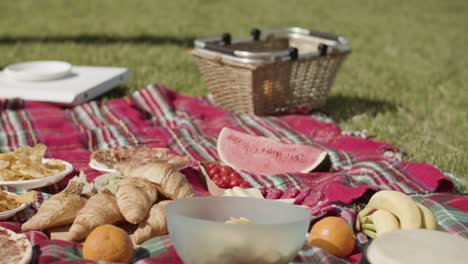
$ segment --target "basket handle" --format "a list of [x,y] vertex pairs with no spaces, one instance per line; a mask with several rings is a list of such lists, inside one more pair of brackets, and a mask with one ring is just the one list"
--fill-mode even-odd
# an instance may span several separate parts
[[291,60],[297,60],[298,58],[298,49],[294,47],[291,47],[287,50],[289,51],[289,55]]
[[328,45],[321,43],[323,44],[319,44],[318,48],[319,54],[319,56],[325,56],[327,55]]
[[260,38],[261,34],[261,30],[257,28],[253,28],[250,33],[250,34],[252,37],[254,41],[258,41]]
[[235,50],[222,46],[217,45],[215,44],[209,43],[205,43],[205,48],[211,50],[227,54],[234,55],[235,55]]
[[341,41],[340,37],[332,34],[326,33],[310,30],[309,29],[309,34],[310,36],[314,36],[330,40],[334,41],[339,42]]
[[231,44],[231,37],[230,33],[223,33],[221,36],[221,40],[224,45],[225,46],[222,46],[217,44],[209,43],[210,42],[205,43],[205,48],[223,53],[229,54],[231,55],[235,55],[235,49],[224,47]]

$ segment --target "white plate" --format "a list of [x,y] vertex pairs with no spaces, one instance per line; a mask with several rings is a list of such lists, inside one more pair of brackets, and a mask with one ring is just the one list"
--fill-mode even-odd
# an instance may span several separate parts
[[11,65],[7,66],[4,70],[5,74],[10,77],[17,80],[28,81],[41,81],[52,80],[62,78],[68,75],[71,71],[72,65],[66,62],[58,61],[34,61],[32,62],[25,62]]
[[[0,212],[0,220],[4,220],[9,218],[13,216],[18,212],[24,210],[27,206],[27,204],[23,203],[18,207],[14,209],[2,212]],[[17,194],[9,192],[7,192],[3,191],[6,193],[14,196],[18,196]]]
[[94,160],[91,160],[88,165],[93,169],[103,172],[110,173],[117,172],[117,170],[108,168],[95,162]]
[[2,247],[0,250],[2,257],[2,263],[6,263],[11,262],[8,257],[8,253],[21,254],[22,258],[18,261],[14,263],[19,264],[26,264],[31,262],[32,254],[33,252],[31,243],[28,239],[24,233],[16,233],[11,230],[8,229],[3,227],[0,227],[0,231],[6,235],[2,237],[2,243],[9,243],[6,241],[11,241],[14,243],[20,243],[20,245],[24,246],[25,250],[22,252],[6,252],[5,248]]
[[[7,186],[11,187],[29,189],[33,189],[51,185],[60,181],[61,180],[71,172],[73,171],[73,166],[69,163],[65,161],[61,160],[60,160],[65,166],[65,170],[62,172],[58,174],[43,178],[36,179],[30,180],[8,181],[0,181],[0,186]],[[43,163],[48,161],[51,159],[43,159]]]
[[[115,169],[111,169],[106,167],[105,166],[95,162],[96,161],[91,160],[88,165],[89,165],[89,167],[98,171],[108,173],[112,173],[119,172]],[[175,169],[179,171],[187,167],[188,166],[181,166],[179,167],[175,167]]]

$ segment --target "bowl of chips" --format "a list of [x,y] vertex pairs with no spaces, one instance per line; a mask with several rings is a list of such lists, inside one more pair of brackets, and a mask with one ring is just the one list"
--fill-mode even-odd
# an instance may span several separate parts
[[18,147],[15,151],[7,153],[0,153],[0,186],[5,186],[28,189],[33,189],[53,184],[61,180],[73,170],[73,166],[69,163],[65,161],[57,159],[48,159],[44,157],[47,147],[42,144],[37,144],[33,147],[27,146]]
[[[29,198],[28,200],[28,196],[31,196],[31,192],[20,196],[14,193],[3,191],[0,190],[0,220],[4,220],[9,218],[13,216],[18,212],[24,210],[27,206],[27,202],[33,202]],[[35,193],[34,196],[35,198]]]

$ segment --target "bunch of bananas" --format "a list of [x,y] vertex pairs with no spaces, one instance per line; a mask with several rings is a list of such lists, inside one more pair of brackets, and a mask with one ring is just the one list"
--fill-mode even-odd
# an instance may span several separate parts
[[437,219],[430,209],[423,205],[414,201],[412,198],[401,192],[390,190],[381,190],[373,195],[364,209],[359,212],[356,221],[356,230],[361,231],[369,237],[374,238],[384,233],[399,230],[424,228],[433,230],[437,228]]

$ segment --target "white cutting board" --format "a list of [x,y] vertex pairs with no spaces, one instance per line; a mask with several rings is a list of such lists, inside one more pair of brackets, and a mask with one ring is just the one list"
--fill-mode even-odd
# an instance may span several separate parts
[[64,78],[46,81],[22,81],[14,79],[6,75],[2,70],[0,73],[0,98],[21,98],[26,100],[30,100],[50,102],[68,105],[76,105],[91,100],[125,82],[130,78],[130,73],[127,68],[109,67],[77,66],[73,66],[70,74]]

